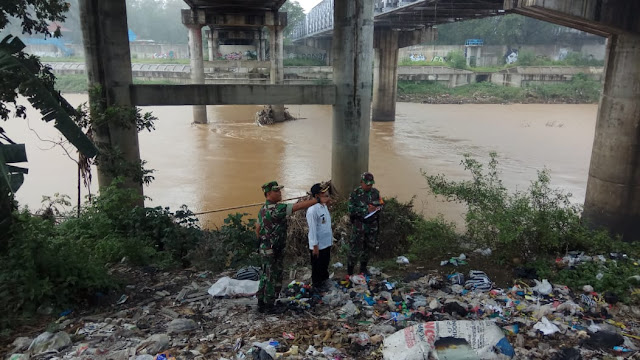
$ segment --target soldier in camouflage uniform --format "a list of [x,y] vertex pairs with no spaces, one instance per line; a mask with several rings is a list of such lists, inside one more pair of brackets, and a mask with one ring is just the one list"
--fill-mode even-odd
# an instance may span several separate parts
[[295,211],[305,209],[319,202],[316,198],[292,204],[279,203],[282,199],[281,190],[284,186],[279,186],[275,180],[261,185],[266,201],[258,213],[258,222],[255,227],[259,242],[259,251],[262,258],[262,270],[259,287],[257,294],[258,300],[258,310],[262,312],[272,310],[276,297],[279,292],[282,279],[284,250],[286,245],[287,223],[286,217]]
[[[350,240],[348,258],[348,265],[347,270],[349,275],[353,274],[355,264],[360,259],[360,272],[368,275],[367,264],[369,260],[370,252],[378,248],[377,239],[379,224],[379,214],[384,203],[377,189],[373,188],[374,178],[371,173],[366,172],[361,175],[360,186],[352,192],[349,199],[348,208],[352,225],[352,236]],[[373,215],[366,217],[371,213],[375,212]]]

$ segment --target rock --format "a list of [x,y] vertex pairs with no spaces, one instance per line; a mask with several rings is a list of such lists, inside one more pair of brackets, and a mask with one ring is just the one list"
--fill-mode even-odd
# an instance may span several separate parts
[[14,348],[13,347],[13,352],[19,352],[28,348],[32,342],[32,339],[27,337],[17,337],[12,344]]
[[170,337],[166,334],[154,334],[142,342],[137,348],[137,352],[149,354],[156,354],[162,351],[167,349],[169,347]]
[[55,334],[48,332],[46,332],[39,335],[31,344],[28,350],[33,354],[38,354],[49,351],[58,351],[61,349],[65,348],[71,344],[71,339],[67,333],[63,332],[58,332]]
[[167,332],[170,334],[189,332],[194,330],[198,327],[195,321],[191,319],[178,318],[171,321],[168,326]]

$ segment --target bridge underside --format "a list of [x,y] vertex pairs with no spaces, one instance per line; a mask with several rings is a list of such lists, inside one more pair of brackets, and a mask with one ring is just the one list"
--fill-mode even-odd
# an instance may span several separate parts
[[[422,0],[392,8],[382,8],[374,14],[374,25],[376,30],[383,29],[392,29],[396,31],[411,31],[434,27],[436,25],[500,15],[504,13],[503,0]],[[331,21],[325,22],[326,26],[311,30],[309,29],[299,32],[295,42],[303,42],[308,39],[331,38],[333,31]]]

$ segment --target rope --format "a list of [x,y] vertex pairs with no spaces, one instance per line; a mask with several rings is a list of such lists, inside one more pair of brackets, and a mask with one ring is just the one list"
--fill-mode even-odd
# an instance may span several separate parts
[[[261,203],[256,203],[238,206],[219,209],[200,212],[193,213],[193,215],[201,215],[211,213],[221,212],[226,211],[238,209],[252,207],[262,205],[265,203],[263,202],[259,202]],[[281,201],[283,202],[285,201],[296,200],[307,197],[309,195],[305,195],[303,196],[288,198]],[[63,219],[72,218],[74,217],[66,216],[55,216],[55,218],[59,219]]]
[[[252,207],[262,205],[265,203],[263,202],[259,202],[261,203],[256,203],[238,206],[219,209],[200,212],[193,213],[193,215],[200,215],[204,214],[220,212],[238,209]],[[309,196],[307,195],[303,196],[302,196],[290,198],[282,200],[283,202],[286,201],[295,200],[303,198]]]

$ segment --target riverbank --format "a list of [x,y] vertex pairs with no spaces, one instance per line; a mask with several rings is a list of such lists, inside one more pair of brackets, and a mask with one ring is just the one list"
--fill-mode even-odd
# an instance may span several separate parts
[[[526,104],[593,104],[598,102],[602,87],[600,82],[589,79],[584,76],[575,76],[571,81],[554,84],[544,84],[525,87],[507,87],[485,82],[476,83],[450,88],[432,81],[398,81],[398,94],[397,101],[430,104],[511,104],[515,103]],[[57,75],[56,89],[64,93],[87,93],[87,78],[83,75]],[[172,79],[144,80],[134,79],[135,84],[177,84]]]
[[397,101],[430,104],[511,104],[515,103],[526,104],[593,104],[598,102],[602,87],[600,82],[589,79],[584,76],[576,76],[571,81],[554,84],[544,84],[525,87],[507,87],[485,82],[476,83],[450,88],[438,83],[430,81],[398,81],[398,94]]
[[[76,74],[72,75],[56,75],[56,80],[55,89],[63,93],[74,93],[78,94],[83,93],[87,93],[88,81],[86,76],[81,74]],[[133,80],[134,84],[158,84],[165,85],[178,84],[170,79],[163,79],[159,78],[154,80],[143,80],[135,79]]]

